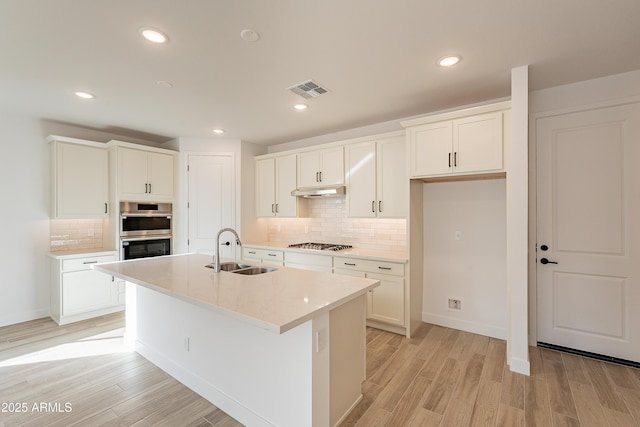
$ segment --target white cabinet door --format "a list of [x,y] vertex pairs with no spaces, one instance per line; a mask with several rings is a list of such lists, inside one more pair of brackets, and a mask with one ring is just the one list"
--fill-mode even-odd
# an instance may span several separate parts
[[280,217],[297,217],[298,213],[298,198],[291,195],[291,191],[296,189],[297,156],[294,154],[281,157],[276,157],[275,162],[275,182],[276,190],[275,195],[276,210],[276,215]]
[[459,119],[453,121],[453,129],[454,173],[460,173],[503,170],[503,130],[502,112],[498,112]]
[[108,153],[105,148],[61,142],[54,142],[53,154],[54,160],[53,164],[55,185],[53,198],[54,218],[107,218],[108,188]]
[[343,146],[328,149],[305,152],[298,154],[298,165],[297,178],[298,187],[319,187],[344,184],[344,159]]
[[344,161],[343,146],[327,149],[321,151],[320,185],[322,186],[344,184]]
[[159,200],[172,199],[174,194],[174,156],[160,153],[149,153],[148,158],[148,194],[155,200]]
[[408,197],[409,179],[406,166],[406,141],[403,136],[386,140],[378,141],[376,153],[377,172],[376,187],[376,209],[378,217],[393,218],[406,218],[408,209]]
[[148,189],[148,161],[147,152],[139,150],[135,150],[124,148],[118,148],[118,164],[117,168],[118,178],[118,190],[123,199],[140,196],[146,196]]
[[367,318],[391,324],[402,326],[404,325],[405,302],[404,299],[404,279],[399,277],[367,273],[367,278],[380,280],[380,285],[372,290],[368,299]]
[[297,174],[297,179],[298,187],[304,188],[307,187],[315,187],[320,185],[319,174],[321,166],[320,161],[320,151],[311,151],[297,154],[298,167]]
[[447,174],[451,173],[453,164],[452,149],[453,134],[451,121],[446,121],[418,126],[409,129],[410,143],[411,147],[410,166],[410,172],[412,177]]
[[112,276],[92,270],[83,270],[62,274],[62,316],[68,316],[92,311],[110,307],[118,304],[117,297],[117,286],[112,280]]
[[273,158],[256,160],[255,165],[256,187],[256,217],[271,217],[275,215],[275,159]]
[[117,167],[119,199],[128,200],[171,201],[174,195],[174,156],[172,155],[141,150],[118,147],[117,152],[118,160]]
[[376,142],[365,142],[345,146],[346,182],[347,186],[346,199],[347,215],[350,217],[375,217],[378,207],[376,200]]

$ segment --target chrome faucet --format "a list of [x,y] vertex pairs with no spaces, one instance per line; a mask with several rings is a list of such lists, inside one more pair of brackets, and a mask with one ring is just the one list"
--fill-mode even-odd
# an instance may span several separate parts
[[232,228],[223,228],[218,231],[216,238],[216,243],[214,249],[213,259],[212,266],[214,272],[220,272],[220,249],[219,251],[220,245],[220,236],[223,232],[227,232],[227,231],[231,232],[235,235],[237,243],[242,251],[242,244],[238,235],[236,231]]

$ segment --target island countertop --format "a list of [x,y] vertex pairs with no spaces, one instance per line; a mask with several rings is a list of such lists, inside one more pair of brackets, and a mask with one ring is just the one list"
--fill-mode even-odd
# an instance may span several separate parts
[[226,272],[214,273],[212,269],[204,266],[211,263],[211,256],[199,254],[183,254],[94,265],[94,269],[123,279],[134,284],[146,287],[253,324],[257,327],[281,334],[311,319],[319,314],[333,309],[365,293],[379,285],[379,281],[375,280],[278,266],[276,271],[252,276]]

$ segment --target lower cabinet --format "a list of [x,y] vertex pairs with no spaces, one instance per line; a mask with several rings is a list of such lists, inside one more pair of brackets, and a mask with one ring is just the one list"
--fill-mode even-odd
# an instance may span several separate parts
[[93,270],[91,266],[98,263],[117,261],[117,254],[112,253],[89,256],[85,254],[81,255],[57,256],[53,255],[51,273],[51,317],[60,325],[87,319],[122,310],[124,309],[124,282],[117,280],[113,277]]
[[405,281],[404,274],[404,264],[381,261],[358,259],[347,257],[334,257],[334,273],[359,276],[379,280],[381,285],[368,293],[367,304],[368,325],[404,334],[407,326],[406,315]]
[[333,265],[333,257],[329,255],[311,254],[285,251],[285,266],[290,267],[331,273]]
[[243,247],[242,252],[242,259],[247,260],[255,260],[256,262],[263,263],[271,265],[280,266],[284,266],[284,251],[278,250],[274,250],[251,247]]
[[356,258],[349,256],[335,256],[331,253],[326,254],[320,253],[273,249],[264,247],[244,246],[243,251],[243,259],[249,262],[264,263],[274,265],[369,278],[381,281],[380,285],[367,294],[367,325],[404,335],[408,334],[409,327],[407,282],[405,278],[405,263]]

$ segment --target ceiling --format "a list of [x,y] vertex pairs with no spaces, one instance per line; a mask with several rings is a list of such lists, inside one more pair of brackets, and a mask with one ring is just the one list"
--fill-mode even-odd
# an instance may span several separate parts
[[[523,65],[530,65],[530,90],[540,89],[640,69],[640,0],[325,0],[321,1],[299,0],[0,0],[0,109],[99,130],[119,130],[121,134],[145,134],[160,142],[182,136],[216,138],[211,129],[222,128],[227,132],[218,138],[234,138],[267,146],[508,96],[510,91],[510,69]],[[329,89],[329,93],[306,101],[285,89],[311,78]],[[149,25],[165,32],[171,40],[166,45],[154,45],[139,36],[138,28]],[[436,65],[437,58],[453,53],[461,54],[463,61],[447,70]],[[239,35],[247,27],[260,33],[259,42],[245,42]],[[78,99],[73,92],[86,90],[98,96],[92,100]],[[296,112],[292,105],[303,100],[310,108]],[[172,88],[159,86],[158,81],[171,82]]]

